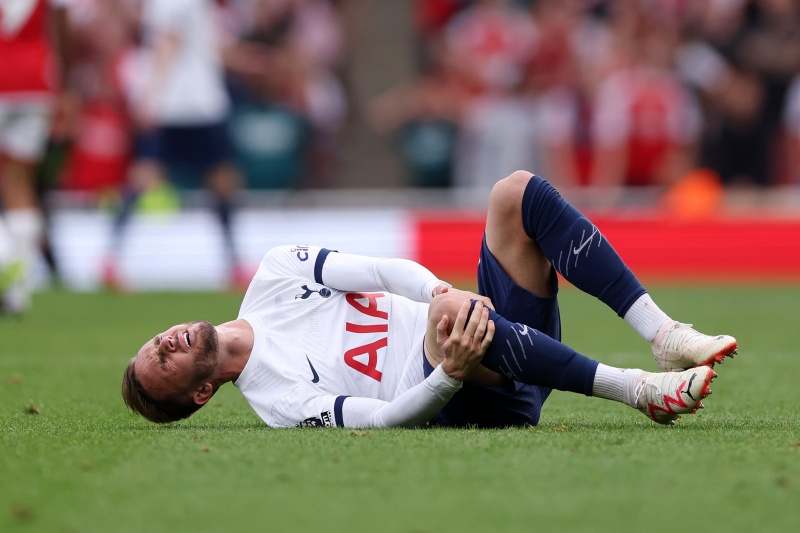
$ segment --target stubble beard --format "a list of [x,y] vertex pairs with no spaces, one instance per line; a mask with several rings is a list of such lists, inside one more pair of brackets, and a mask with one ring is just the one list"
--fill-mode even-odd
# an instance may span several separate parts
[[194,359],[194,377],[197,382],[203,381],[212,376],[217,366],[219,355],[219,341],[217,331],[213,324],[207,321],[198,321],[193,323],[199,327],[196,338],[200,340],[201,346],[201,350]]

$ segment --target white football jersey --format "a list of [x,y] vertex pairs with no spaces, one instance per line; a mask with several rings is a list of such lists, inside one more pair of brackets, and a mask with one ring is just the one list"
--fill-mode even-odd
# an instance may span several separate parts
[[[367,267],[375,263],[365,263],[347,271],[350,281],[326,285],[323,280],[338,278],[325,269],[331,255],[345,256],[320,247],[300,245],[275,247],[266,254],[244,298],[239,315],[251,325],[255,335],[253,349],[245,368],[234,383],[259,416],[271,427],[364,425],[357,410],[365,405],[356,401],[346,402],[347,397],[369,398],[389,402],[399,394],[422,381],[423,341],[426,327],[428,304],[386,291],[387,283]],[[353,291],[354,287],[364,288],[361,292]]]

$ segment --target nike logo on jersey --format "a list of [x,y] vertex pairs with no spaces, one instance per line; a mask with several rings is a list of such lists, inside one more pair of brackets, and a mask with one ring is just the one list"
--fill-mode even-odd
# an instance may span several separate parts
[[[579,247],[573,247],[573,254],[578,255],[587,245],[591,243],[594,237],[599,231],[594,225],[590,236],[586,239],[582,241]],[[582,234],[582,240],[585,233],[585,230]]]
[[313,382],[311,383],[318,383],[320,379],[318,374],[315,369],[307,355],[306,357],[307,361],[312,372],[313,377],[311,381]]

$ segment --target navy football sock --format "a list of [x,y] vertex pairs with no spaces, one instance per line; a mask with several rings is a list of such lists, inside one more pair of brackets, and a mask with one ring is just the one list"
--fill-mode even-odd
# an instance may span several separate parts
[[611,245],[591,222],[586,217],[570,204],[545,180],[533,175],[526,188],[522,202],[523,226],[526,234],[536,241],[553,266],[567,280],[581,290],[600,299],[622,317],[631,305],[646,291],[632,272],[625,264]]
[[483,358],[482,364],[491,370],[523,383],[583,394],[588,396],[592,395],[593,383],[598,362],[578,353],[573,349],[539,331],[519,323],[511,322],[491,310],[489,318],[495,322],[495,332],[492,342]]
[[214,210],[217,216],[222,231],[228,259],[231,265],[235,265],[237,261],[236,250],[232,225],[232,220],[234,207],[232,202],[227,199],[219,197],[215,199]]
[[113,244],[114,250],[118,250],[121,248],[124,235],[134,211],[138,200],[141,195],[138,191],[131,189],[124,189],[122,192],[118,209],[115,214],[112,226]]

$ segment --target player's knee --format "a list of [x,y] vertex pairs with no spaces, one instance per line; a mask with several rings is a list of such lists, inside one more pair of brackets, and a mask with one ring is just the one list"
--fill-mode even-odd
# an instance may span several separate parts
[[493,187],[490,195],[489,204],[490,209],[499,214],[514,215],[520,208],[521,204],[521,200],[528,183],[533,175],[529,172],[525,171],[516,171],[496,183]]
[[454,295],[449,293],[444,293],[434,297],[430,304],[428,312],[428,321],[429,325],[435,327],[439,322],[443,316],[447,315],[450,319],[451,325],[459,310],[462,300]]
[[513,172],[506,177],[499,181],[502,182],[512,183],[521,182],[523,186],[526,185],[529,180],[534,174],[530,172],[525,170],[518,170]]

